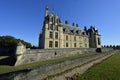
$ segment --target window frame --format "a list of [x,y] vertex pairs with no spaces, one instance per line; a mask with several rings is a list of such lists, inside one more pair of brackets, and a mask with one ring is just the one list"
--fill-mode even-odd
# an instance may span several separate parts
[[76,43],[74,43],[74,47],[76,47]]
[[68,35],[66,35],[66,39],[68,42]]
[[55,32],[55,39],[58,39],[58,32]]
[[101,45],[100,38],[98,36],[98,45]]
[[76,41],[76,36],[74,36],[74,41]]
[[53,46],[53,41],[49,41],[49,47],[52,48]]
[[55,41],[55,47],[58,47],[58,41]]
[[49,38],[53,38],[53,32],[51,30],[49,33]]
[[66,47],[69,47],[69,45],[67,41],[66,43]]

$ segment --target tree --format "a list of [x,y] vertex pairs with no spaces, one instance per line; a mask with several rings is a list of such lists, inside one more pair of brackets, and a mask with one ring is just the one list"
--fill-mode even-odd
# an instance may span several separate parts
[[112,45],[110,45],[110,48],[112,48]]
[[25,42],[26,41],[19,39],[14,38],[16,37],[10,36],[0,36],[0,47],[4,47],[5,48],[9,47],[13,47],[17,46],[18,42],[22,42],[26,47],[31,47],[31,43]]

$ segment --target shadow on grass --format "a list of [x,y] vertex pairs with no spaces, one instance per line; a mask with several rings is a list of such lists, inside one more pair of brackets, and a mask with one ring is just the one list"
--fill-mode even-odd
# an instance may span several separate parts
[[5,65],[14,66],[14,65],[16,61],[16,56],[10,56],[6,58],[0,60],[0,65]]

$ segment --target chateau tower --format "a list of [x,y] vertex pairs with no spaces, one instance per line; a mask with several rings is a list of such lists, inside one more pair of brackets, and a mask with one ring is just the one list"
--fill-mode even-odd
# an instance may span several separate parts
[[45,11],[45,16],[43,24],[43,27],[39,37],[39,47],[42,48],[60,48],[61,47],[60,42],[63,42],[61,40],[62,36],[61,33],[62,35],[62,30],[61,23],[62,25],[60,18],[56,15],[54,13],[50,13],[49,15],[49,8],[50,7],[46,6]]
[[89,30],[88,28],[89,41],[89,46],[92,48],[101,48],[101,36],[98,31],[95,27],[91,26]]

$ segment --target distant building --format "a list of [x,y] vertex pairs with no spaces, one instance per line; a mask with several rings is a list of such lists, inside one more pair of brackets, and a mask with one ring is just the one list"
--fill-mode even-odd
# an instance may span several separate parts
[[65,21],[65,24],[62,23],[60,18],[56,15],[53,13],[49,13],[49,10],[48,5],[45,10],[45,16],[43,24],[42,30],[39,36],[39,47],[43,49],[47,49],[60,48],[101,48],[101,42],[100,33],[99,35],[98,30],[94,29],[96,28],[91,26],[90,29],[87,29],[85,26],[84,29],[80,29],[78,26],[78,24],[75,25],[74,23],[70,26],[68,23],[68,21]]

